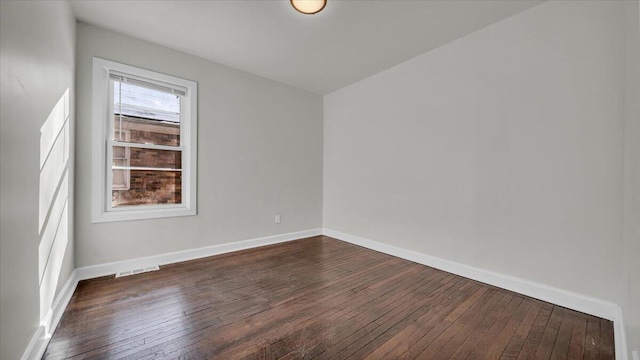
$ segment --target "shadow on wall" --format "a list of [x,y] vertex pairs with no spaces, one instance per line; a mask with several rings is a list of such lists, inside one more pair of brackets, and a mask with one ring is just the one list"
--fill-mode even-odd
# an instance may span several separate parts
[[[64,259],[69,237],[69,216],[68,212],[69,184],[69,170],[68,166],[70,139],[69,110],[69,90],[68,88],[56,104],[41,128],[40,148],[39,211],[39,244],[38,248],[40,313],[40,318],[43,325],[48,326],[52,314],[51,310]],[[53,329],[45,328],[45,332],[48,336]]]

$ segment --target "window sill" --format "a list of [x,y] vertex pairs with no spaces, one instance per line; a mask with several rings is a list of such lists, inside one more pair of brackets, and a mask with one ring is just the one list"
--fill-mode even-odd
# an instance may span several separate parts
[[186,216],[193,216],[197,214],[196,209],[188,208],[184,206],[176,206],[174,207],[147,209],[142,208],[127,210],[119,210],[99,213],[92,216],[92,223],[98,223],[115,222],[164,218]]

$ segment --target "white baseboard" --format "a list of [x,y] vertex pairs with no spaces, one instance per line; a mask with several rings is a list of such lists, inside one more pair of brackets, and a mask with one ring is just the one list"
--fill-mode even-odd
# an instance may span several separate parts
[[626,341],[621,309],[617,304],[603,300],[519,278],[454,262],[414,251],[325,228],[322,234],[330,237],[394,256],[442,270],[454,274],[508,290],[584,313],[614,321],[615,350],[617,359],[627,360]]
[[[20,360],[33,360],[41,358],[46,348],[47,341],[44,335],[44,327],[39,326],[34,334],[31,339]],[[40,357],[37,355],[40,354]]]
[[210,246],[196,249],[192,249],[139,258],[102,264],[77,268],[78,280],[82,280],[116,274],[117,272],[148,267],[156,265],[163,265],[185,261],[242,250],[300,239],[320,235],[322,234],[322,229],[313,229],[309,230],[276,235],[253,239]]
[[617,315],[615,319],[613,319],[614,325],[614,334],[615,350],[616,358],[624,360],[629,360],[629,351],[627,347],[627,340],[622,308],[618,306],[618,310]]
[[55,299],[50,309],[41,320],[40,325],[34,334],[30,342],[21,359],[24,360],[41,359],[49,342],[51,335],[58,325],[65,310],[76,288],[78,282],[76,274],[77,274],[75,269],[67,280]]
[[78,271],[74,270],[62,289],[57,297],[53,303],[52,308],[52,315],[49,323],[45,323],[41,324],[45,329],[45,333],[49,336],[51,335],[58,325],[66,308],[72,297],[78,283],[77,272]]

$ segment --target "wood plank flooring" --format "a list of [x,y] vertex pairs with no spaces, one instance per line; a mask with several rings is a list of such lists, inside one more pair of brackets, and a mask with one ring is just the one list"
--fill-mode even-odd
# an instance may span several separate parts
[[107,277],[80,282],[46,351],[43,359],[329,359],[614,359],[613,330],[611,322],[431,268],[326,237],[320,236],[291,242],[165,266],[158,271],[121,278]]

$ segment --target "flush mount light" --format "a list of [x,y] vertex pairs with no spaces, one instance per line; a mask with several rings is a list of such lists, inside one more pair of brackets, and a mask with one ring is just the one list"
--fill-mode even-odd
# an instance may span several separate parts
[[309,14],[309,15],[318,13],[323,10],[326,5],[327,0],[289,0],[294,8],[301,13],[305,14]]

